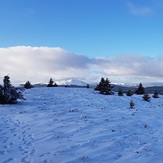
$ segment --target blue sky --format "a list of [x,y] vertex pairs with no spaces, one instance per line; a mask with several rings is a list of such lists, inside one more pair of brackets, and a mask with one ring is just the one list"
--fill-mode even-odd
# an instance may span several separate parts
[[0,18],[1,22],[0,31],[0,47],[22,46],[20,45],[29,46],[33,46],[60,47],[74,53],[85,55],[89,57],[103,57],[122,54],[135,54],[154,57],[163,55],[163,20],[162,22],[163,14],[163,0],[13,0],[5,0],[0,2]]
[[[163,0],[4,0],[0,2],[0,62],[0,78],[7,74],[11,74],[13,81],[22,83],[28,80],[35,83],[48,81],[51,76],[55,80],[59,80],[75,78],[88,82],[98,82],[101,77],[108,77],[113,83],[137,83],[141,82],[146,83],[163,83],[163,68]],[[18,78],[22,80],[17,81]]]

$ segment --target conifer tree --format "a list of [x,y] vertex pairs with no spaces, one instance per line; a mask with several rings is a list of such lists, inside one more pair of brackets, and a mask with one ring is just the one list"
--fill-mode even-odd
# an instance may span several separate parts
[[106,80],[103,78],[102,77],[100,83],[96,86],[95,90],[101,91],[100,92],[100,94],[108,95],[112,94],[112,90],[113,86],[112,86],[110,81],[109,81],[107,77]]
[[139,95],[145,94],[145,90],[142,84],[143,83],[140,83],[136,91],[134,92]]
[[52,78],[51,77],[47,86],[48,87],[56,87],[59,86],[55,83],[54,82]]
[[0,86],[0,104],[12,104],[17,103],[18,98],[19,99],[23,99],[23,97],[21,93],[22,92],[18,92],[15,87],[12,86],[10,81],[10,77],[8,76],[4,76],[3,83],[4,83],[3,86]]
[[86,88],[90,88],[90,86],[91,85],[87,84]]
[[58,87],[57,83],[54,83],[53,87]]
[[54,82],[52,78],[51,77],[47,86],[48,87],[53,87]]
[[28,81],[24,84],[24,88],[29,89],[31,89],[33,87],[29,81]]
[[150,100],[150,95],[149,97],[148,93],[145,93],[143,97],[142,97],[145,101],[149,102]]
[[102,77],[100,82],[99,83],[96,87],[95,90],[100,91],[102,88],[105,82],[104,78]]
[[155,98],[159,98],[158,92],[156,91],[155,91],[152,97]]
[[132,96],[133,94],[131,90],[128,90],[126,93],[127,96]]
[[123,96],[123,91],[124,90],[120,89],[118,91],[118,96]]
[[130,104],[130,108],[134,108],[134,104],[135,105],[133,101],[131,99]]

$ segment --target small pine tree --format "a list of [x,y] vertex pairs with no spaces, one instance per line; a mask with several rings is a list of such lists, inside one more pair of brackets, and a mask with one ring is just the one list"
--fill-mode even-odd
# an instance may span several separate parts
[[159,98],[158,92],[156,91],[155,91],[152,97],[155,98]]
[[54,82],[52,78],[51,77],[47,86],[48,87],[53,87]]
[[102,88],[105,82],[104,78],[102,76],[101,80],[94,90],[100,91]]
[[54,87],[58,87],[57,83],[56,83],[52,86]]
[[134,92],[138,95],[140,95],[145,94],[145,90],[142,84],[143,83],[140,83],[137,90]]
[[29,89],[31,89],[33,87],[29,81],[28,81],[24,84],[24,88]]
[[123,91],[124,90],[120,89],[118,91],[118,96],[123,96]]
[[47,86],[48,87],[57,87],[59,86],[55,83],[54,82],[52,78],[51,77]]
[[87,84],[86,88],[90,88],[90,86],[91,85]]
[[133,94],[134,93],[130,90],[129,89],[126,93],[127,96],[132,96]]
[[145,101],[149,102],[150,100],[150,95],[149,97],[148,93],[145,93],[143,97],[142,97]]
[[134,108],[134,104],[135,105],[133,101],[131,99],[130,104],[130,108]]
[[1,104],[5,103],[3,102],[4,100],[3,101],[4,97],[4,89],[2,85],[0,85],[0,104]]
[[3,81],[4,85],[2,86],[0,86],[0,104],[13,104],[17,103],[18,98],[19,99],[23,99],[23,94],[22,96],[21,92],[18,92],[15,87],[12,86],[10,81],[10,77],[8,76],[4,76],[4,80]]
[[96,86],[95,90],[101,91],[100,92],[100,94],[108,95],[112,94],[112,90],[113,86],[112,86],[110,81],[109,81],[107,77],[106,80],[103,78],[102,77],[100,83]]
[[106,86],[105,84],[106,88],[106,93],[105,91],[106,95],[108,95],[112,94],[112,88],[115,86],[111,85],[110,79],[109,81],[107,77],[105,82]]

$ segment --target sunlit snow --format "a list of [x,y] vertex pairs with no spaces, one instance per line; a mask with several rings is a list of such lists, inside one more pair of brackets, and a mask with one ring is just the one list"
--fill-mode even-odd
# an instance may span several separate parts
[[[102,95],[92,89],[80,88],[66,88],[58,87],[56,88],[34,88],[29,90],[25,90],[23,93],[26,100],[22,101],[15,105],[0,105],[0,162],[5,163],[11,162],[16,163],[24,162],[25,163],[76,163],[85,162],[92,163],[96,162],[99,163],[103,162],[110,163],[114,162],[119,163],[123,162],[130,163],[142,163],[150,162],[161,163],[163,159],[163,96],[157,99],[151,98],[151,102],[143,101],[142,96],[132,95],[134,96],[129,97],[125,95],[120,97],[116,94],[108,96]],[[131,109],[129,104],[132,99],[135,104],[134,109]]]

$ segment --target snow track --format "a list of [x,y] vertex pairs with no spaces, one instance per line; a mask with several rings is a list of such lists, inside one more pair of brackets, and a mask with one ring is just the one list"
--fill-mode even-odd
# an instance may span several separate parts
[[[30,129],[29,125],[22,121],[17,118],[18,113],[19,114],[22,114],[22,112],[18,112],[16,109],[18,108],[14,108],[15,110],[10,110],[10,105],[4,105],[3,109],[5,109],[6,115],[5,115],[1,118],[1,122],[0,126],[1,126],[0,132],[1,137],[0,142],[1,145],[0,154],[1,155],[0,160],[4,160],[2,162],[6,163],[9,162],[29,162],[30,158],[30,156],[33,156],[35,152],[35,149],[33,145],[33,138],[31,134],[30,133]],[[11,112],[12,113],[9,113],[9,109]],[[8,115],[11,114],[10,116]]]

